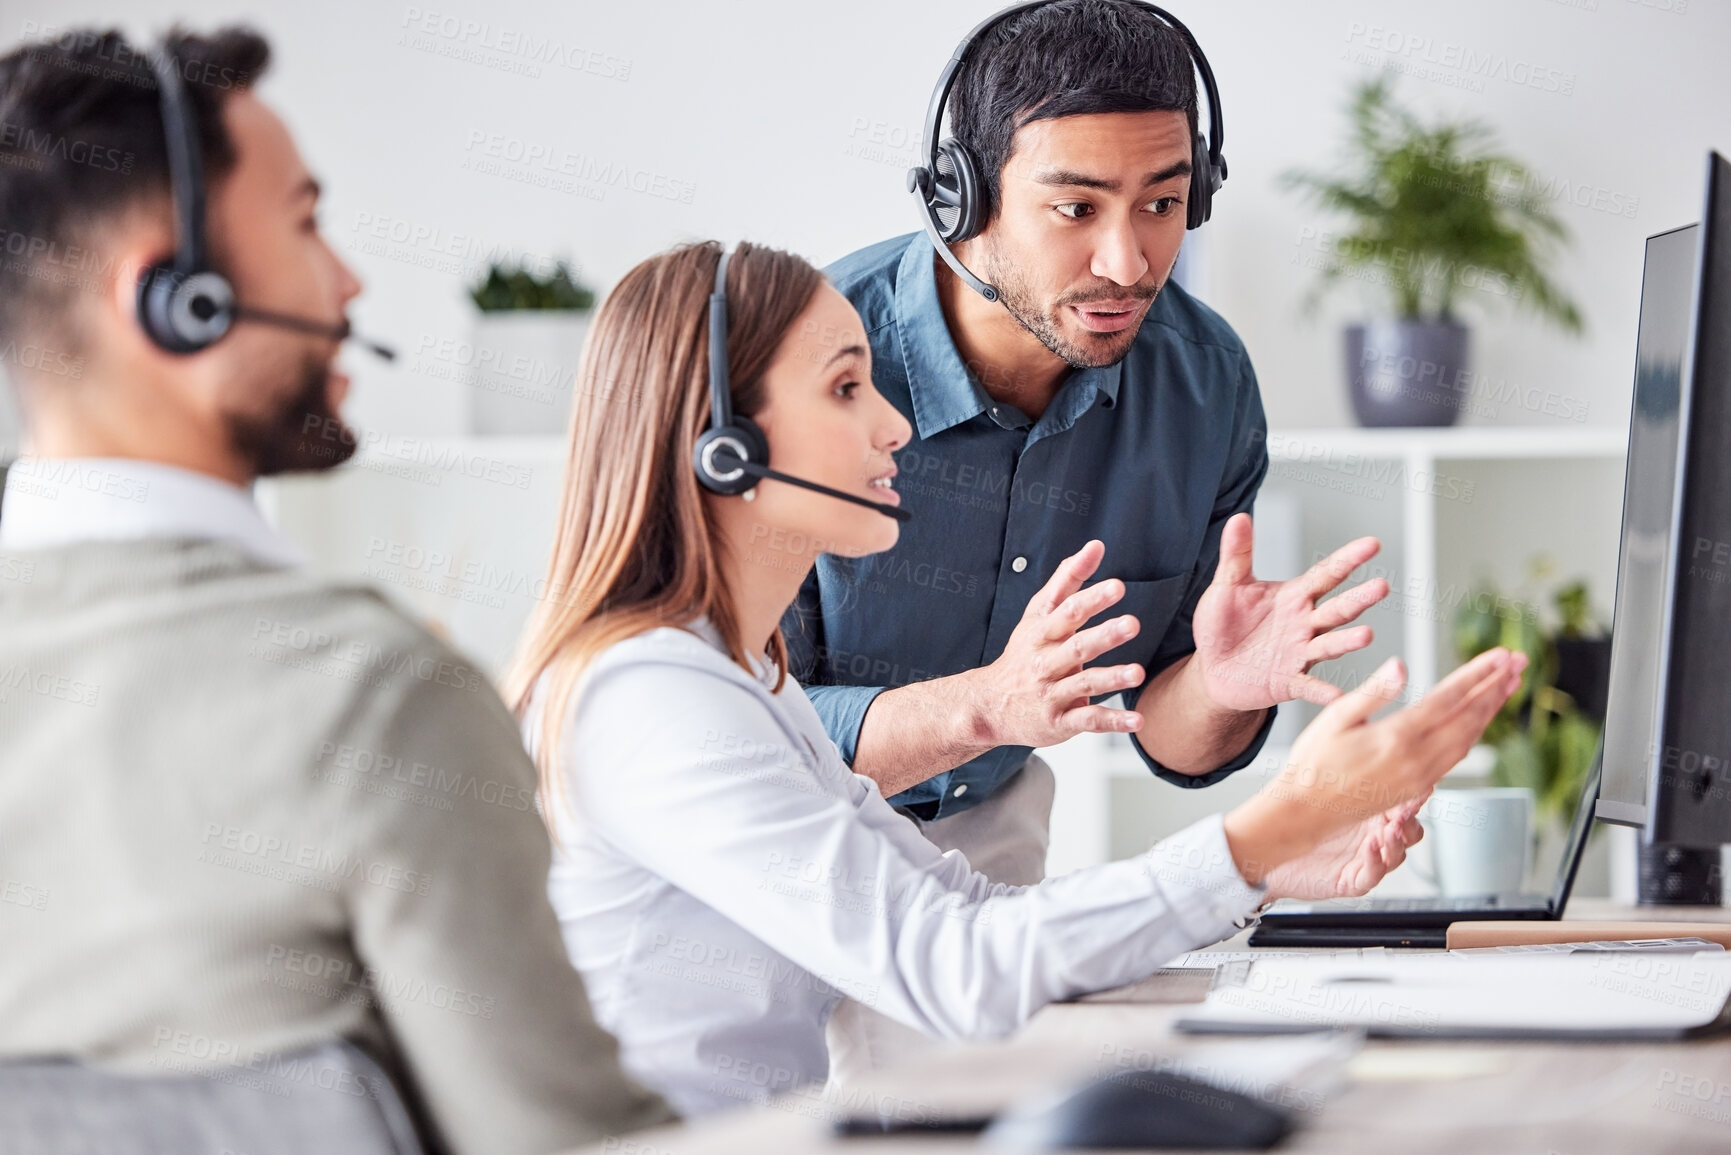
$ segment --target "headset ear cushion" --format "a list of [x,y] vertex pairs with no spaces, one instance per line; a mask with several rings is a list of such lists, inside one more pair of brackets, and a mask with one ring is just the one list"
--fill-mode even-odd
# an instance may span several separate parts
[[208,348],[227,332],[233,320],[235,298],[231,285],[221,274],[207,270],[184,275],[165,263],[149,267],[141,274],[137,307],[141,326],[153,342],[167,352],[192,353]]
[[948,205],[934,196],[933,201],[939,225],[939,234],[949,244],[959,243],[976,237],[986,225],[986,207],[983,187],[979,177],[979,165],[965,144],[951,136],[939,143],[934,174],[934,189],[944,187],[951,191],[954,205]]
[[1199,133],[1193,137],[1193,168],[1187,208],[1187,229],[1195,229],[1211,218],[1213,196],[1223,184],[1224,176],[1221,165],[1215,163],[1205,138]]
[[759,426],[750,418],[734,414],[732,421],[733,427],[745,441],[750,452],[750,461],[766,468],[769,463],[769,449],[767,437]]
[[743,448],[748,462],[767,467],[768,461],[767,440],[760,427],[748,418],[735,416],[731,425],[706,430],[699,438],[694,448],[693,464],[699,484],[708,491],[735,497],[754,488],[759,479],[740,470],[730,470],[715,463],[712,457],[718,448],[735,454]]

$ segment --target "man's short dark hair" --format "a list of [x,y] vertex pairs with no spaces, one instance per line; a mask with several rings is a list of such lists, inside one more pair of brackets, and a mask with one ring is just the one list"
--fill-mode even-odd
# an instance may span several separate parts
[[114,273],[113,257],[88,248],[98,229],[140,205],[159,200],[167,213],[170,183],[157,81],[147,52],[169,52],[181,71],[200,140],[207,183],[215,184],[233,168],[236,153],[222,123],[222,103],[227,94],[249,88],[268,65],[270,46],[259,34],[243,27],[226,27],[204,37],[174,28],[151,50],[133,46],[118,30],[77,29],[49,30],[47,38],[27,43],[0,58],[0,341],[14,340],[46,327],[71,340],[60,320],[76,293]]
[[1001,178],[1017,129],[1035,120],[1109,112],[1184,111],[1192,136],[1196,133],[1198,109],[1194,68],[1184,39],[1145,5],[1131,0],[1057,0],[1003,20],[986,31],[975,43],[956,78],[948,106],[953,134],[970,148],[980,165],[990,220],[1001,207]]

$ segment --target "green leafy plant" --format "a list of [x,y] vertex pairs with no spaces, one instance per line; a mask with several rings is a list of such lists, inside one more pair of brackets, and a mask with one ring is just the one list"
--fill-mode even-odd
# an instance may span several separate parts
[[1281,180],[1325,210],[1350,217],[1351,224],[1327,252],[1312,301],[1347,277],[1386,284],[1400,319],[1453,321],[1456,304],[1465,296],[1510,298],[1574,333],[1583,328],[1579,309],[1548,277],[1543,268],[1551,247],[1567,240],[1568,233],[1524,164],[1496,150],[1491,129],[1477,121],[1425,123],[1393,102],[1390,80],[1384,77],[1359,85],[1349,104],[1351,132],[1346,162],[1338,172],[1290,171]]
[[[1481,584],[1457,611],[1454,626],[1454,647],[1463,662],[1497,645],[1527,654],[1529,662],[1520,687],[1487,727],[1483,740],[1498,751],[1493,777],[1498,785],[1532,788],[1541,821],[1564,823],[1590,771],[1602,727],[1582,711],[1571,695],[1558,688],[1558,640],[1590,637],[1596,633],[1586,583],[1576,580],[1557,589],[1551,598],[1560,622],[1548,629],[1542,626],[1536,606],[1530,601],[1504,596],[1487,584]],[[1542,561],[1531,566],[1534,579],[1545,577],[1548,565]]]
[[519,264],[492,264],[484,278],[469,288],[470,296],[479,309],[485,312],[528,310],[583,311],[594,305],[594,292],[578,282],[567,262],[559,261],[548,275],[540,276]]

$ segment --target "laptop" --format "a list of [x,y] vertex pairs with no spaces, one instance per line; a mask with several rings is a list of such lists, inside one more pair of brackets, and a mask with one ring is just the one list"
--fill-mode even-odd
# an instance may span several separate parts
[[1522,892],[1471,896],[1434,896],[1399,898],[1366,898],[1319,901],[1279,900],[1269,908],[1248,941],[1252,947],[1445,947],[1447,927],[1453,922],[1471,920],[1560,920],[1571,892],[1589,834],[1599,790],[1602,748],[1583,786],[1559,865],[1554,887],[1549,895]]

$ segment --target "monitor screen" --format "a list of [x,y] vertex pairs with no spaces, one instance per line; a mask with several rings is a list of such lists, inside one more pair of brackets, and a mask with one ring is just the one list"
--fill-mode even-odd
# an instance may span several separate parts
[[1679,485],[1672,543],[1673,580],[1666,629],[1668,647],[1659,671],[1659,728],[1647,836],[1651,842],[1705,848],[1731,842],[1731,165],[1715,154],[1710,156],[1693,324],[1682,377]]
[[1645,826],[1649,799],[1649,776],[1657,729],[1658,688],[1675,502],[1680,423],[1680,386],[1697,278],[1698,226],[1688,225],[1647,239],[1637,339],[1633,405],[1630,424],[1605,726],[1598,818]]

